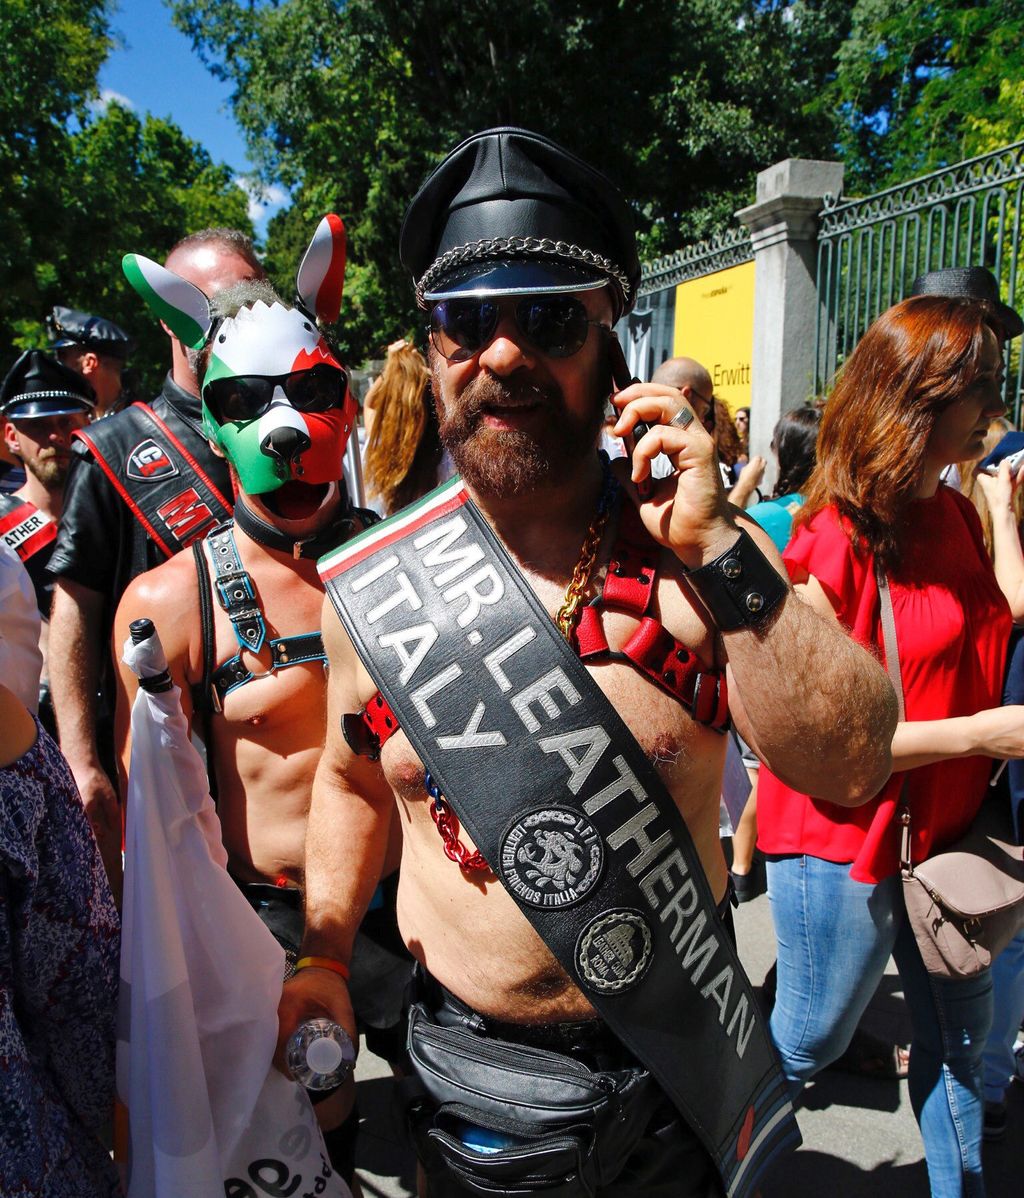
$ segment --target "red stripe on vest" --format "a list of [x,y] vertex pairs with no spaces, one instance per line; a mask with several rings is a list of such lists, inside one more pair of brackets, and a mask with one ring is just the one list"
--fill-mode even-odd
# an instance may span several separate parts
[[85,430],[78,430],[72,434],[87,444],[96,461],[126,505],[167,558],[174,556],[174,552],[161,537],[121,482],[113,469]]

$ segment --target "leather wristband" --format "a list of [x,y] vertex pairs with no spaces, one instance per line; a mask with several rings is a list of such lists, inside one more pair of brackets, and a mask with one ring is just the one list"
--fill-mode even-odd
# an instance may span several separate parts
[[764,555],[746,530],[741,529],[737,540],[725,551],[712,561],[697,569],[685,571],[686,580],[701,601],[720,631],[729,632],[744,628],[756,628],[763,624],[784,599],[788,590],[786,583]]

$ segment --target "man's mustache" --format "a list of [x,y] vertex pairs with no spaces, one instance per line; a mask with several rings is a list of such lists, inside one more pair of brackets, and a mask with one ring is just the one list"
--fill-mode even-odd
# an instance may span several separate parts
[[460,404],[460,421],[474,421],[489,410],[539,406],[560,410],[562,406],[562,396],[559,388],[515,380],[503,380],[493,376],[485,375],[476,380],[463,391]]

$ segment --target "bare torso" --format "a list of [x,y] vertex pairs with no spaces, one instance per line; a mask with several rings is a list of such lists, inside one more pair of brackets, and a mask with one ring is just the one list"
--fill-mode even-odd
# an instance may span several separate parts
[[[306,825],[313,778],[325,738],[326,672],[322,662],[300,664],[269,672],[270,654],[265,646],[258,655],[243,652],[243,662],[258,676],[225,696],[222,712],[209,714],[210,753],[217,784],[217,805],[231,872],[242,881],[302,881]],[[189,718],[193,717],[190,689],[202,680],[202,641],[196,572],[191,552],[184,552],[134,581],[118,613],[119,625],[141,613],[154,619]],[[296,562],[259,545],[235,529],[236,544],[243,566],[250,572],[266,624],[268,640],[320,630],[323,595],[313,561]],[[226,615],[214,599],[214,663],[218,666],[238,652],[238,644]]]
[[[493,874],[466,873],[444,855],[441,839],[431,817],[422,766],[404,733],[398,733],[385,744],[380,764],[401,810],[404,846],[398,904],[400,926],[408,947],[438,980],[477,1010],[508,1021],[539,1022],[585,1018],[594,1013],[590,1003],[572,982]],[[657,688],[628,664],[610,662],[587,666],[658,770],[686,821],[716,897],[724,895],[727,873],[719,842],[719,795],[726,740],[718,733],[696,724],[678,702]],[[678,564],[672,555],[663,552],[653,613],[709,667],[713,661],[713,643],[707,628],[678,585]],[[541,578],[520,561],[523,572],[552,615],[561,604],[567,580]],[[636,629],[634,618],[606,611],[603,624],[613,651]],[[359,695],[365,702],[376,688],[359,666]],[[463,842],[474,848],[464,831]]]

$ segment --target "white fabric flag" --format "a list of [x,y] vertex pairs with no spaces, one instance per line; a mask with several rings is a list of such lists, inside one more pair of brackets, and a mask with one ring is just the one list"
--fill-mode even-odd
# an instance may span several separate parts
[[[350,1198],[348,1187],[331,1169],[307,1094],[272,1067],[285,954],[227,874],[225,853],[203,763],[190,741],[177,686],[163,693],[138,692],[131,715],[132,747],[128,792],[116,1086],[130,1118],[127,1198],[262,1198],[265,1194]],[[139,677],[155,676],[167,668],[156,636],[137,646],[127,641],[123,658]]]

